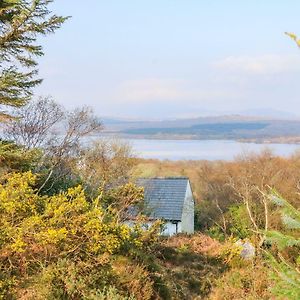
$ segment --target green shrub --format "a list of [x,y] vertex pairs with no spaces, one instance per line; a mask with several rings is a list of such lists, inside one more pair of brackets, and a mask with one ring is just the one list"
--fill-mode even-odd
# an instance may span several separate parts
[[[280,231],[270,230],[264,233],[268,243],[276,247],[278,251],[275,253],[270,251],[266,251],[267,258],[272,268],[271,278],[275,281],[273,292],[279,299],[299,299],[300,291],[300,275],[298,267],[299,267],[298,263],[300,259],[300,237],[299,239],[300,231],[300,212],[287,201],[275,192],[273,192],[269,197],[272,203],[278,207],[281,215],[283,225],[285,230]],[[293,254],[289,256],[289,252]]]
[[[36,178],[31,172],[19,174],[7,175],[0,180],[0,263],[1,268],[0,285],[0,294],[4,298],[22,298],[25,294],[28,299],[89,299],[102,292],[108,285],[114,285],[118,290],[120,294],[125,296],[132,295],[139,299],[150,299],[153,293],[153,284],[147,270],[136,258],[136,253],[142,252],[149,253],[152,242],[156,240],[159,227],[154,226],[148,231],[143,230],[139,224],[131,228],[124,224],[119,218],[119,209],[110,207],[105,210],[101,204],[102,194],[92,201],[87,199],[81,185],[70,189],[66,192],[51,196],[40,196],[34,189]],[[115,195],[129,199],[139,194],[133,185],[127,185],[119,188]],[[122,257],[126,262],[115,266]]]
[[236,237],[242,239],[244,239],[248,237],[253,233],[248,230],[252,227],[251,226],[245,205],[236,205],[229,207],[228,218],[229,219],[230,233]]

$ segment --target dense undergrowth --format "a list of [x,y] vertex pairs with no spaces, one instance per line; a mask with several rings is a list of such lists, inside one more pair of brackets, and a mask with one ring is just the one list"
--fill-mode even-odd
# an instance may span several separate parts
[[[37,77],[38,65],[37,57],[43,55],[43,49],[39,42],[39,36],[55,32],[69,18],[55,15],[49,7],[52,1],[10,1],[0,1],[0,122],[1,127],[0,150],[0,299],[125,300],[172,299],[300,299],[300,293],[300,232],[300,158],[297,154],[289,158],[274,157],[270,151],[257,155],[247,155],[230,162],[215,162],[193,161],[175,162],[135,159],[128,144],[118,141],[100,140],[87,146],[84,142],[90,135],[101,132],[103,126],[90,108],[84,107],[68,111],[49,97],[33,100],[33,88],[43,81]],[[144,213],[143,190],[134,185],[135,178],[141,176],[182,176],[190,177],[196,202],[196,213],[195,222],[198,233],[192,236],[182,235],[166,239],[159,236],[162,224],[159,220],[150,229],[144,230],[145,217]],[[124,224],[133,205],[139,214],[134,227],[130,227]],[[243,257],[244,242],[256,249],[250,259]],[[288,34],[296,41],[296,35]]]
[[[21,174],[15,174],[2,177],[0,187],[0,230],[0,264],[1,268],[0,285],[0,296],[5,299],[98,299],[98,294],[111,287],[116,288],[121,295],[132,295],[138,299],[150,299],[153,294],[153,282],[149,273],[140,258],[142,253],[151,252],[151,245],[157,237],[155,225],[150,231],[143,231],[138,225],[132,228],[125,225],[116,218],[116,213],[113,208],[107,209],[100,205],[102,199],[88,200],[81,186],[73,188],[54,196],[39,196],[34,188],[37,177],[30,172]],[[118,188],[129,197],[136,197],[136,191],[125,186]]]
[[[169,161],[139,160],[132,173],[136,176],[188,176],[192,183],[193,190],[196,200],[196,214],[195,221],[197,229],[221,243],[220,250],[221,256],[224,260],[225,268],[221,274],[214,280],[210,292],[203,298],[220,299],[298,299],[300,295],[299,250],[300,225],[299,210],[300,205],[299,190],[300,175],[299,170],[300,159],[298,153],[289,158],[275,157],[271,151],[267,150],[258,155],[250,154],[241,156],[230,162],[184,161],[175,162]],[[240,260],[240,249],[236,248],[236,241],[246,241],[254,246],[257,254],[249,261]],[[190,243],[186,243],[187,250]]]
[[[138,160],[129,155],[127,146],[115,142],[105,141],[92,145],[90,149],[58,158],[52,157],[42,149],[26,149],[22,146],[6,142],[0,144],[1,163],[0,196],[0,296],[4,299],[251,299],[297,299],[300,293],[299,270],[299,197],[297,183],[300,178],[297,167],[300,163],[297,155],[288,159],[275,157],[269,152],[247,157],[231,162],[165,162]],[[148,230],[143,230],[143,190],[132,183],[137,176],[145,176],[142,171],[146,170],[148,176],[190,176],[196,200],[196,221],[198,232],[194,236],[181,235],[170,238],[159,237],[160,222]],[[141,212],[134,228],[124,225],[128,210],[133,204]],[[249,260],[241,258],[242,249],[236,241],[246,241],[255,247],[255,255]],[[92,170],[94,176],[87,176]]]
[[[297,182],[300,178],[297,169],[299,162],[298,155],[287,159],[275,157],[269,152],[247,157],[231,162],[165,162],[137,160],[121,150],[122,144],[95,144],[88,153],[80,152],[75,160],[73,155],[63,157],[48,171],[51,159],[41,168],[42,156],[46,155],[42,150],[28,149],[3,141],[0,148],[1,157],[0,204],[0,290],[2,299],[251,299],[297,299],[299,293],[299,219]],[[129,182],[142,175],[140,169],[148,171],[148,176],[163,176],[184,175],[190,177],[196,198],[196,222],[199,232],[192,236],[181,235],[170,238],[159,237],[160,222],[147,231],[143,229],[143,190]],[[141,210],[140,218],[135,227],[130,228],[124,224],[128,208],[134,205]],[[238,240],[247,241],[255,247],[256,253],[252,259],[246,260],[241,257],[241,247],[236,244]],[[123,160],[122,169],[117,173],[111,172],[120,165],[119,160]],[[88,177],[89,170],[94,170],[92,178]],[[59,178],[47,175],[60,174]],[[275,190],[285,195],[285,200]]]

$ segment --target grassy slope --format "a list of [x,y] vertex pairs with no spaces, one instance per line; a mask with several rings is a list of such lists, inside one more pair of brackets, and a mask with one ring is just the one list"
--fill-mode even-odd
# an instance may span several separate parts
[[226,267],[218,255],[220,248],[220,244],[208,236],[201,234],[197,234],[191,237],[183,235],[170,238],[163,241],[157,253],[157,262],[160,267],[160,273],[167,285],[167,289],[162,289],[162,295],[163,299],[204,299],[208,298],[216,281],[222,274],[225,271]]
[[[227,265],[221,260],[219,255],[222,251],[222,244],[204,234],[197,234],[192,237],[180,236],[169,239],[164,242],[161,249],[158,254],[158,264],[162,266],[163,279],[167,278],[168,286],[168,290],[172,291],[171,298],[168,298],[168,292],[163,299],[211,299],[215,300],[222,299],[272,299],[269,289],[271,282],[268,276],[268,268],[259,257],[254,261],[249,264],[243,265]],[[198,203],[202,200],[204,187],[202,184],[203,170],[211,168],[216,168],[219,172],[223,167],[224,162],[186,161],[170,161],[144,160],[140,159],[137,163],[133,171],[134,176],[154,177],[157,176],[188,176],[191,181],[195,198]]]
[[254,261],[248,262],[242,261],[238,259],[230,263],[225,263],[222,257],[226,245],[220,243],[204,234],[198,233],[192,236],[179,235],[168,239],[162,242],[157,254],[157,259],[156,263],[160,266],[158,273],[164,283],[160,288],[160,298],[166,300],[173,299],[184,300],[199,299],[222,300],[226,299],[231,300],[250,299],[254,300],[259,299],[273,299],[269,289],[271,285],[268,275],[268,268],[258,256]]

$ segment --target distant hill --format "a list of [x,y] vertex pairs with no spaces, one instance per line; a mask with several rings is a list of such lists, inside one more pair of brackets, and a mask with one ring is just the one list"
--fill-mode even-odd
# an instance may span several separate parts
[[263,108],[261,109],[257,109],[245,110],[240,112],[240,115],[247,116],[252,116],[268,118],[279,119],[296,119],[297,117],[297,115],[284,111],[273,109],[267,108]]
[[300,140],[300,120],[294,119],[286,119],[259,117],[236,115],[225,115],[223,116],[218,116],[183,119],[156,121],[116,120],[110,120],[108,122],[104,120],[105,130],[106,134],[117,134],[124,137],[138,138],[175,139],[222,139],[245,140],[258,141],[256,142],[278,141],[283,142],[286,138],[290,143],[294,140]]

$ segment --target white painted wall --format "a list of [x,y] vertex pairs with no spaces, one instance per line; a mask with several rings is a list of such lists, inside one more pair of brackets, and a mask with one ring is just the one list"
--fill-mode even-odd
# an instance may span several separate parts
[[193,234],[194,232],[194,201],[190,184],[190,183],[188,180],[186,192],[183,209],[182,216],[182,221],[181,228],[183,233]]
[[[163,226],[163,228],[161,232],[161,235],[166,236],[171,236],[176,234],[182,232],[181,226],[181,222],[178,222],[177,225],[177,233],[176,230],[176,224],[174,224],[171,222],[166,222]],[[128,220],[123,223],[129,226],[129,227],[133,227],[135,225],[135,221],[133,220]],[[148,222],[142,225],[145,230],[147,230],[152,226],[153,222]]]
[[177,225],[177,233],[176,230],[176,224],[174,224],[171,222],[166,222],[163,227],[163,229],[161,233],[161,235],[166,236],[171,236],[176,234],[182,232],[181,223],[182,222],[178,222]]
[[[182,233],[193,234],[194,232],[194,201],[190,184],[188,180],[187,186],[183,209],[182,216],[182,222],[178,221],[177,226],[177,233],[176,230],[176,224],[170,221],[166,222],[161,233],[161,235],[166,236],[170,236],[174,235],[178,233]],[[154,222],[148,222],[144,224],[144,228],[146,229],[150,228],[153,223]],[[125,221],[125,223],[129,226],[134,226],[134,221],[130,220],[132,221]]]

